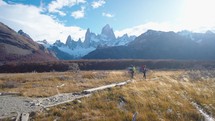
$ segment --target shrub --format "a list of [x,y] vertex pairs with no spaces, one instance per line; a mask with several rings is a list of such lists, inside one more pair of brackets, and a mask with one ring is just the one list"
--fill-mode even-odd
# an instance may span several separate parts
[[69,66],[69,71],[75,72],[78,73],[80,71],[79,66],[77,63],[71,63]]
[[108,73],[104,71],[100,71],[96,73],[95,76],[96,79],[100,79],[107,78],[108,74]]
[[211,78],[215,78],[215,71],[213,70],[193,70],[188,72],[187,71],[187,75],[189,78],[190,79],[194,81],[199,81],[197,80],[201,81],[199,80],[205,80]]
[[17,88],[19,84],[18,82],[14,81],[8,81],[4,82],[1,86],[3,88]]

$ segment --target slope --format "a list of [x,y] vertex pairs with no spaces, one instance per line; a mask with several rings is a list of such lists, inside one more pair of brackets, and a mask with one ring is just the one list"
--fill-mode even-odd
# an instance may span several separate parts
[[29,37],[24,36],[20,34],[19,34],[7,26],[0,22],[0,61],[4,62],[13,61],[45,61],[56,60],[56,58],[46,49],[41,45],[40,45],[35,42]]

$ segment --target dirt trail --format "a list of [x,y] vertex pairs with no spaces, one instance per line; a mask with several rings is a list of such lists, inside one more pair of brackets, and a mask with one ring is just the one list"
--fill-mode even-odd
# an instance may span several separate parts
[[29,114],[27,113],[38,111],[44,108],[50,107],[65,103],[70,102],[74,100],[89,96],[93,93],[97,91],[103,90],[108,88],[112,88],[118,86],[122,86],[127,84],[132,81],[129,80],[128,81],[117,83],[115,83],[103,86],[85,90],[81,92],[77,93],[64,93],[49,97],[45,98],[29,98],[18,96],[14,96],[8,95],[0,96],[0,120],[9,117],[14,117],[21,118],[18,116],[22,116],[19,114]]
[[[199,113],[203,116],[205,121],[215,121],[215,119],[204,111],[204,109],[199,106],[201,105],[198,105],[195,101],[191,100],[191,98],[186,97],[188,96],[183,95],[183,97],[193,105]],[[176,80],[171,77],[172,75],[181,74],[183,73],[176,73],[168,72],[164,72],[162,73],[155,73],[155,75],[161,78],[161,77],[165,79],[167,81],[173,83],[178,83],[180,82]]]
[[197,103],[193,102],[192,103],[192,104],[195,108],[196,106],[196,108],[205,119],[205,121],[215,121],[215,119],[206,113]]

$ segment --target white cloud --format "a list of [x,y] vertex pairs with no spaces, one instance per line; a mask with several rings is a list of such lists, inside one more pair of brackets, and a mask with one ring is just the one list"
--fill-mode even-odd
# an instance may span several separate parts
[[86,30],[81,29],[80,27],[74,26],[68,27],[56,21],[50,16],[42,14],[41,15],[42,9],[34,6],[31,6],[19,4],[15,4],[11,5],[4,2],[0,0],[0,21],[7,25],[16,31],[20,29],[27,33],[36,41],[45,39],[51,43],[52,43],[59,39],[65,42],[68,35],[72,35],[71,36],[74,40],[78,40],[80,38],[83,40]]
[[55,10],[55,13],[57,13],[61,16],[66,16],[66,13],[62,11],[58,10]]
[[102,15],[103,16],[110,18],[114,17],[114,15],[111,15],[113,14],[103,12]]
[[138,36],[143,33],[150,29],[154,30],[163,31],[176,31],[174,32],[180,31],[186,29],[183,25],[175,25],[168,23],[162,23],[151,22],[144,24],[129,28],[121,30],[119,30],[115,31],[116,36],[122,36],[122,35],[127,33],[127,34],[131,36],[132,35]]
[[163,31],[167,32],[168,31],[172,31],[176,32],[180,31],[185,30],[196,32],[207,32],[205,31],[210,30],[214,32],[215,32],[215,25],[207,26],[202,25],[196,26],[190,26],[185,23],[181,23],[175,24],[166,22],[166,23],[148,22],[148,23],[136,26],[130,28],[122,29],[124,30],[119,30],[115,31],[116,36],[118,36],[118,37],[123,35],[127,33],[129,36],[133,35],[138,36],[150,29],[152,30]]
[[63,16],[67,14],[66,13],[60,10],[62,9],[62,8],[67,6],[71,7],[78,4],[83,3],[87,2],[85,1],[87,0],[55,0],[51,2],[48,6],[48,11],[51,13],[58,13],[58,14]]
[[2,0],[0,0],[0,6],[5,5],[7,4]]
[[79,19],[84,17],[85,13],[84,14],[85,10],[85,7],[81,7],[81,10],[76,11],[72,12],[71,16],[75,18],[75,19]]
[[96,8],[100,7],[106,3],[105,0],[100,0],[92,2],[91,6],[94,8]]
[[209,28],[213,26],[215,26],[215,15],[214,13],[215,9],[214,4],[215,6],[215,0],[184,0],[183,3],[183,7],[181,12],[181,16],[179,18],[180,23],[182,23],[188,27],[194,29],[196,29],[200,27],[201,26],[205,28]]

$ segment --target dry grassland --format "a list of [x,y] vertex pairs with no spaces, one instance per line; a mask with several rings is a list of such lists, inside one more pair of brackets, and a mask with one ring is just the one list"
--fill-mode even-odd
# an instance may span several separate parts
[[[143,77],[141,73],[136,74],[135,77],[134,82],[124,86],[98,92],[93,94],[92,96],[54,107],[45,109],[43,111],[35,113],[37,114],[31,120],[54,121],[52,120],[61,121],[116,121],[131,121],[134,114],[137,113],[137,121],[201,121],[205,119],[192,104],[193,101],[209,115],[214,118],[215,116],[215,71],[211,70],[192,71],[176,70],[165,70],[167,71],[158,70],[154,71],[149,71],[146,81]],[[19,92],[26,96],[34,96],[38,97],[43,96],[48,96],[56,94],[56,86],[64,84],[66,85],[58,88],[60,92],[76,92],[85,89],[114,82],[127,80],[129,77],[126,71],[97,71],[93,72],[89,71],[74,73],[65,72],[59,73],[55,72],[51,73],[39,73],[17,74],[12,74],[0,75],[0,84],[4,86],[7,81],[12,81],[17,83],[15,87],[11,88],[1,88],[1,91],[10,91]]]
[[127,78],[126,72],[122,71],[82,71],[77,73],[71,72],[60,72],[38,73],[28,73],[6,74],[0,74],[0,92],[14,92],[21,93],[21,95],[29,97],[46,97],[55,95],[59,93],[76,92],[82,91],[82,90],[100,86],[108,84],[115,82],[120,82],[126,80]]
[[211,78],[206,75],[200,75],[201,78],[196,78],[196,76],[202,73],[208,74],[212,72],[203,72],[191,71],[187,72],[183,71],[151,71],[149,75],[147,81],[143,79],[141,74],[135,75],[135,82],[123,87],[119,87],[109,90],[99,92],[88,98],[86,98],[52,108],[42,112],[38,113],[35,119],[40,120],[68,120],[75,121],[79,120],[84,121],[93,121],[97,120],[114,121],[131,121],[134,113],[137,112],[137,121],[170,121],[174,120],[183,121],[200,121],[205,119],[191,103],[193,101],[197,103],[208,115],[215,116],[215,75],[211,75]]

